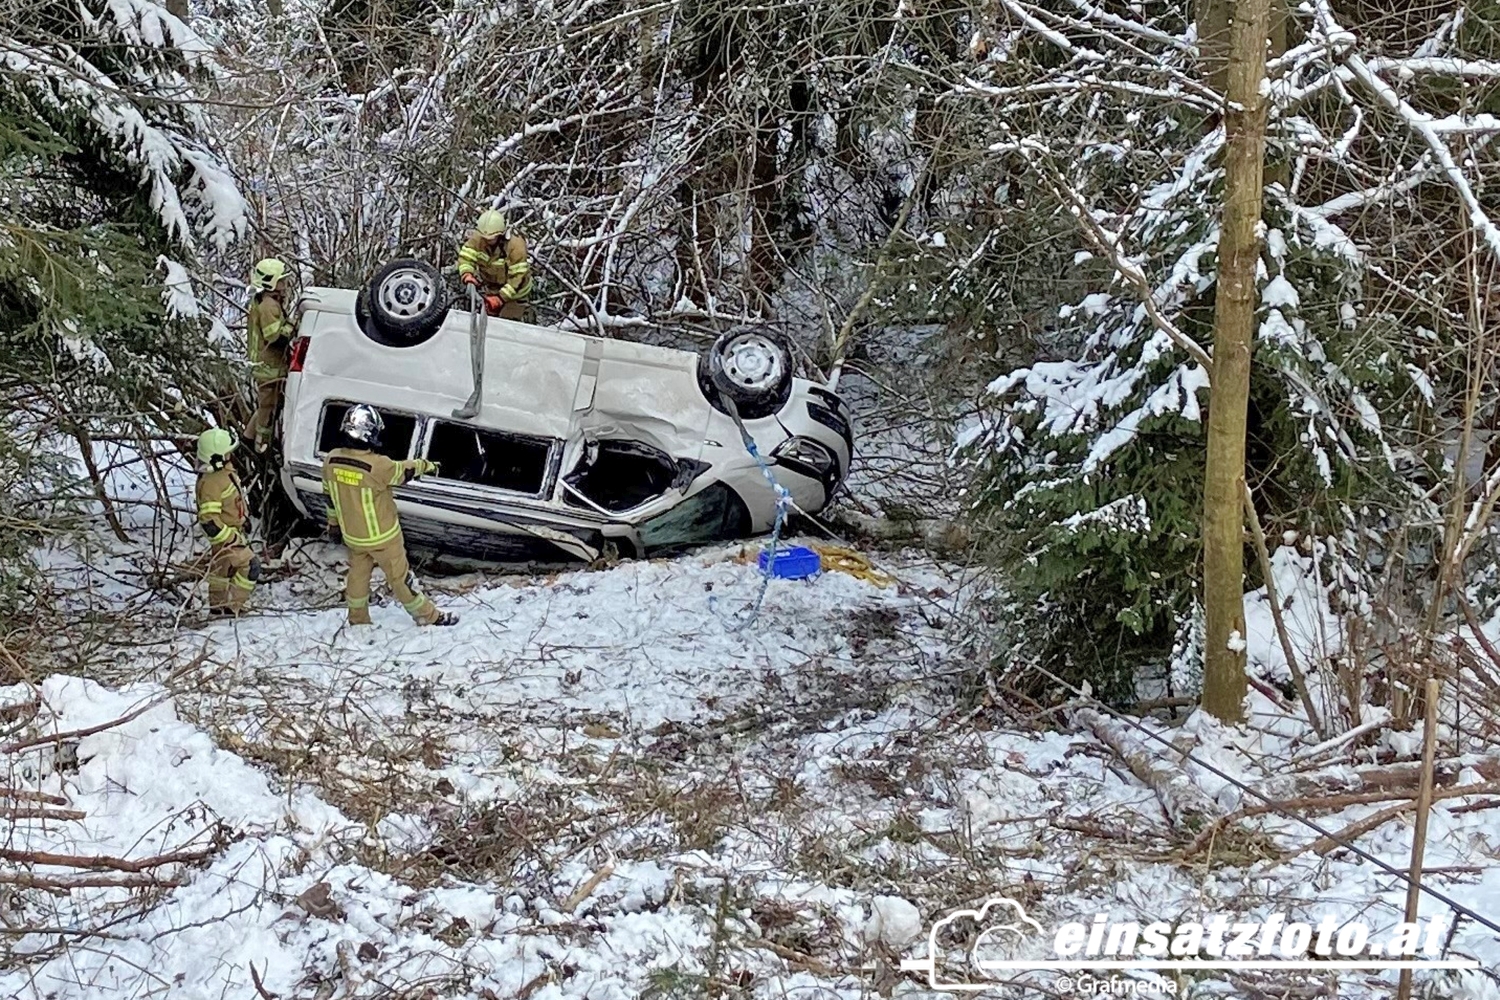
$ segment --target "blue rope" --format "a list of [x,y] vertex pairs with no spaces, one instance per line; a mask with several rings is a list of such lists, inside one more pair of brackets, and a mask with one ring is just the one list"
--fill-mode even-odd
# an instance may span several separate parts
[[776,479],[769,465],[760,454],[753,440],[741,427],[747,450],[756,461],[776,497],[775,517],[768,547],[762,550],[768,553],[765,567],[761,570],[762,580],[758,593],[753,603],[735,614],[736,623],[729,628],[730,633],[738,633],[754,623],[757,619],[774,572],[774,567],[779,548],[779,542],[792,498],[790,494]]

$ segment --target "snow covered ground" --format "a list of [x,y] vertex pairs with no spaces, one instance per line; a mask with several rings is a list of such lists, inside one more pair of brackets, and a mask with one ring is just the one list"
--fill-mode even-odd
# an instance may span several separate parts
[[[1412,759],[1420,733],[1385,734],[1363,749],[1309,752],[1316,739],[1284,706],[1256,693],[1251,725],[1229,732],[1196,715],[1176,725],[1109,721],[1112,750],[1080,707],[1050,713],[976,681],[975,579],[911,553],[875,555],[899,580],[887,587],[839,573],[771,585],[755,624],[735,630],[759,589],[751,545],[548,576],[488,575],[429,581],[435,600],[463,617],[454,629],[416,629],[392,602],[374,608],[374,628],[343,627],[337,549],[312,543],[256,595],[257,615],[199,627],[196,612],[132,591],[145,554],[94,552],[87,575],[67,552],[52,556],[57,569],[147,621],[115,639],[113,665],[0,690],[0,750],[15,797],[0,865],[5,881],[0,996],[54,1000],[154,997],[401,998],[852,997],[926,994],[925,980],[898,964],[926,954],[926,927],[949,912],[1005,894],[1048,927],[1101,912],[1125,919],[1183,919],[1213,911],[1392,925],[1402,919],[1405,885],[1344,849],[1308,850],[1317,832],[1271,813],[1185,831],[1124,761],[1132,752],[1184,777],[1221,813],[1257,804],[1213,769],[1286,800],[1301,780],[1355,779],[1356,765]],[[1429,884],[1482,915],[1500,917],[1500,812],[1472,809],[1495,793],[1439,801],[1428,841]],[[1396,973],[1291,973],[1185,974],[1178,996],[1391,997]],[[1413,834],[1408,814],[1353,836],[1362,849],[1404,871]],[[1431,997],[1500,998],[1487,973],[1418,973]],[[1449,952],[1500,968],[1500,938],[1468,919],[1453,930]],[[1393,804],[1387,798],[1304,812],[1337,831]],[[1500,776],[1471,740],[1448,784],[1485,786]],[[1280,650],[1253,604],[1252,661],[1272,665]],[[1285,554],[1283,592],[1294,587],[1296,560]]]

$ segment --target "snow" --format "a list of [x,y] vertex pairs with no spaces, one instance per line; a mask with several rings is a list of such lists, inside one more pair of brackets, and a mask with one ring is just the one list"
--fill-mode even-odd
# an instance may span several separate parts
[[[538,997],[638,997],[660,975],[705,975],[720,952],[764,989],[844,990],[874,954],[921,955],[931,920],[1003,887],[984,857],[1005,856],[1006,878],[1044,887],[1030,914],[1050,924],[1097,912],[1184,912],[1212,905],[1256,916],[1270,909],[1397,921],[1405,895],[1356,859],[1312,857],[1210,876],[1144,855],[1116,868],[1082,830],[1119,829],[1143,844],[1168,836],[1155,798],[1083,733],[966,724],[941,680],[965,637],[954,571],[913,555],[876,556],[901,582],[885,589],[839,573],[772,585],[756,628],[735,636],[721,617],[751,600],[759,579],[734,546],[602,570],[429,579],[436,602],[464,616],[454,629],[418,629],[391,603],[374,608],[375,626],[354,634],[340,625],[337,549],[314,543],[292,552],[291,573],[255,594],[260,613],[236,622],[184,629],[168,607],[105,681],[58,674],[41,681],[37,733],[66,732],[139,715],[75,741],[70,756],[47,743],[13,759],[6,783],[64,797],[83,820],[16,823],[10,847],[139,859],[174,850],[202,850],[204,860],[162,869],[179,883],[142,897],[124,889],[76,889],[46,903],[49,922],[83,925],[115,912],[107,946],[48,951],[37,935],[16,942],[33,957],[0,972],[0,994],[31,1000],[136,995],[163,980],[187,1000],[253,994],[252,965],[269,991],[289,997],[316,981],[356,994],[360,985],[437,983],[455,1000],[515,995],[545,973]],[[1339,753],[1261,700],[1255,728],[1224,729],[1195,714],[1181,730],[1199,742],[1194,757],[1254,785],[1274,780],[1291,757],[1324,760]],[[1283,546],[1273,554],[1279,596],[1306,667],[1336,649],[1337,625],[1309,559]],[[1446,813],[1434,817],[1431,865],[1474,866],[1500,844],[1500,830],[1481,813]],[[1275,675],[1278,650],[1264,603],[1251,594],[1242,639],[1254,672]],[[1410,838],[1399,824],[1368,836],[1365,847],[1398,864]],[[1492,873],[1442,887],[1477,907],[1500,883]],[[1307,841],[1308,831],[1273,815],[1257,822],[1283,848]],[[1461,953],[1500,958],[1498,945],[1470,926],[1454,939]],[[134,557],[94,555],[94,569],[125,584]],[[1233,798],[1234,788],[1195,763],[1186,772],[1210,795]],[[48,563],[60,587],[70,583],[69,553],[58,549]],[[0,692],[0,705],[32,696],[20,686]]]
[[926,926],[917,907],[903,898],[890,896],[878,895],[871,902],[873,912],[865,926],[864,933],[866,940],[877,941],[898,952],[915,941],[925,933]]
[[1263,305],[1275,309],[1283,309],[1294,311],[1300,306],[1300,297],[1294,286],[1286,279],[1284,275],[1278,274],[1261,289],[1261,301]]
[[201,313],[200,307],[192,288],[191,279],[186,270],[181,264],[164,256],[160,256],[157,263],[164,271],[162,299],[169,316],[180,319],[191,319],[199,317]]

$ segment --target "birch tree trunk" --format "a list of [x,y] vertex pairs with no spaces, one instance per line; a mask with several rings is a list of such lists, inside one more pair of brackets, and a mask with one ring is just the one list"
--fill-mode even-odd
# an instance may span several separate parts
[[1225,118],[1226,164],[1223,224],[1219,241],[1214,332],[1212,387],[1209,411],[1203,532],[1204,546],[1205,662],[1203,708],[1225,722],[1242,721],[1247,686],[1245,664],[1243,492],[1244,488],[1246,427],[1255,315],[1258,302],[1257,273],[1264,180],[1266,106],[1260,91],[1265,72],[1270,0],[1233,0],[1228,6],[1230,39]]

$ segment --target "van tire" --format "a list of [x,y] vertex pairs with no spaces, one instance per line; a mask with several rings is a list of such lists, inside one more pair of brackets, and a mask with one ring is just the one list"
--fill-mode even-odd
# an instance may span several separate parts
[[731,399],[740,417],[749,420],[764,418],[778,412],[786,403],[791,394],[793,358],[789,342],[778,332],[754,328],[742,328],[722,334],[711,348],[700,355],[698,369],[699,385],[710,405],[721,412],[727,412],[723,397]]
[[357,296],[356,303],[356,320],[362,331],[374,341],[388,347],[410,347],[426,342],[440,329],[448,311],[447,295],[439,271],[427,262],[414,259],[396,259],[381,267]]

